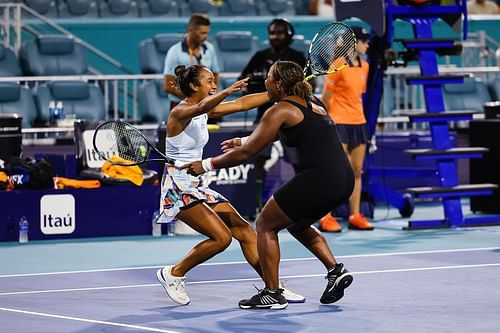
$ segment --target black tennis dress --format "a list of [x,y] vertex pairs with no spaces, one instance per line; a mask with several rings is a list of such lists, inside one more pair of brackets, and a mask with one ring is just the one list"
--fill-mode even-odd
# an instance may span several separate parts
[[292,127],[279,129],[281,142],[290,147],[296,148],[298,161],[298,171],[295,176],[274,194],[274,199],[287,216],[296,223],[313,223],[344,202],[350,197],[354,186],[354,175],[349,161],[343,149],[335,124],[329,116],[315,113],[309,100],[306,108],[295,102],[288,100],[282,100],[299,108],[304,116],[303,121]]

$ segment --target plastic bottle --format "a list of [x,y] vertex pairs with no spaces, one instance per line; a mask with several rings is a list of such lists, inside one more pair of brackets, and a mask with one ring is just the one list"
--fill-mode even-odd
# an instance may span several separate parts
[[19,223],[19,243],[27,243],[28,241],[29,222],[28,221],[24,215],[20,220]]
[[167,223],[167,236],[172,237],[176,235],[175,230],[175,225],[176,227],[175,221],[172,221]]
[[49,123],[50,125],[54,125],[56,122],[56,117],[55,113],[56,109],[56,105],[55,101],[50,101],[48,106],[49,118]]
[[160,215],[159,211],[157,211],[153,214],[152,221],[152,236],[155,237],[159,237],[162,235],[162,231],[161,229],[162,225],[158,223],[157,222],[160,216]]
[[58,101],[56,104],[56,108],[58,116],[57,120],[61,120],[65,119],[64,106],[63,102],[62,101]]

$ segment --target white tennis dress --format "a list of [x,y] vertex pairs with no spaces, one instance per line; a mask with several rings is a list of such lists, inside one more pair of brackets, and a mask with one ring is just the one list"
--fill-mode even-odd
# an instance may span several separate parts
[[[182,170],[175,166],[166,165],[164,171],[161,185],[160,208],[161,218],[157,221],[160,223],[168,223],[175,219],[181,208],[190,206],[200,201],[205,201],[209,203],[214,203],[227,201],[226,198],[217,192],[208,188],[205,175],[193,176],[188,174],[186,170]],[[203,149],[207,143],[209,138],[207,123],[208,116],[204,114],[193,118],[182,132],[175,136],[166,138],[166,155],[175,160],[177,165],[181,165],[202,159]]]

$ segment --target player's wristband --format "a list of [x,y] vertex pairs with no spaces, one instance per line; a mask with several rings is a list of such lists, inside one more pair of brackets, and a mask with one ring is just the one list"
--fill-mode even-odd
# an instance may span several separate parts
[[244,145],[244,143],[248,140],[249,136],[244,136],[246,137],[241,137],[240,140],[240,144],[243,145]]
[[207,172],[214,170],[214,167],[212,163],[212,158],[207,158],[202,160],[202,166],[204,171]]

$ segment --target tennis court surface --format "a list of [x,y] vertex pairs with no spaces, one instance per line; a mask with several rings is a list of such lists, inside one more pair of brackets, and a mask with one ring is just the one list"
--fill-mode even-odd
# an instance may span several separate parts
[[500,305],[500,227],[472,228],[460,230],[402,231],[398,220],[379,221],[374,232],[345,231],[340,234],[326,234],[338,258],[354,275],[354,281],[340,302],[330,305],[320,305],[319,298],[326,285],[324,268],[285,232],[280,235],[283,253],[280,275],[290,289],[307,297],[306,303],[289,305],[286,310],[240,310],[237,305],[239,299],[251,297],[262,284],[256,274],[243,260],[237,244],[233,243],[227,251],[189,273],[187,290],[192,302],[187,306],[175,305],[155,278],[155,270],[163,264],[172,264],[200,239],[195,236],[156,239],[151,237],[112,238],[59,242],[31,242],[26,246],[9,243],[0,245],[0,324],[3,332],[212,332],[498,332],[500,321],[497,311]]

